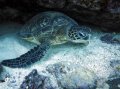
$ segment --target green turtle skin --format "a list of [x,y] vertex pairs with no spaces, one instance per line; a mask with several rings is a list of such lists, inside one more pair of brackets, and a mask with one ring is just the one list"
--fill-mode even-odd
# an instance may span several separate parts
[[20,68],[28,66],[40,60],[45,54],[48,48],[52,46],[50,45],[55,45],[62,44],[67,42],[80,43],[87,43],[89,40],[90,28],[85,26],[79,26],[76,21],[75,21],[66,15],[62,13],[51,11],[47,11],[49,12],[44,12],[39,14],[35,16],[29,21],[26,23],[18,34],[22,39],[35,43],[38,45],[37,47],[29,51],[28,53],[24,54],[18,58],[14,59],[3,60],[1,63],[2,65],[14,68]]

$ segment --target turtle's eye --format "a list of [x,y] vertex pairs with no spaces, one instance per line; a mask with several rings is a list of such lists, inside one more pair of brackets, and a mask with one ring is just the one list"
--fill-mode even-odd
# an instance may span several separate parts
[[86,35],[84,33],[80,32],[78,33],[79,35],[80,36],[84,38]]
[[85,40],[89,39],[89,34],[83,33],[84,32],[80,32],[78,33],[79,37],[80,37]]
[[78,32],[79,30],[78,34],[82,39],[87,40],[88,40],[90,36],[91,30],[90,28],[85,26],[82,26],[78,28]]

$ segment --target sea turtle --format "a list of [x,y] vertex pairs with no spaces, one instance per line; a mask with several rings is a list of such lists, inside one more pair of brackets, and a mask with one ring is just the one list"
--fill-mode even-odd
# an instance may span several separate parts
[[37,44],[38,46],[32,49],[28,52],[17,58],[13,59],[3,60],[1,63],[2,65],[14,68],[20,68],[28,66],[40,60],[45,54],[48,48],[52,46],[50,45],[55,45],[62,44],[67,42],[80,43],[87,43],[89,42],[90,32],[91,29],[89,27],[82,25],[78,25],[78,23],[66,15],[62,13],[53,11],[46,11],[48,12],[43,12],[39,14],[34,17],[24,25],[22,29],[18,34],[21,38],[26,40]]

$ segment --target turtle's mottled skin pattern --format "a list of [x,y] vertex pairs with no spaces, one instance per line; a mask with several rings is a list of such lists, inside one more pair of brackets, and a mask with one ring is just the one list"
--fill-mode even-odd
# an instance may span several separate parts
[[83,26],[79,26],[74,20],[67,16],[63,14],[58,12],[48,11],[49,12],[44,12],[39,14],[34,17],[23,26],[22,30],[18,33],[21,38],[34,43],[38,44],[40,46],[38,46],[32,50],[25,54],[24,54],[18,58],[9,60],[4,60],[1,64],[5,66],[16,68],[17,67],[25,67],[32,64],[36,62],[43,57],[45,53],[50,46],[50,45],[54,45],[61,44],[68,42],[68,41],[76,43],[83,43],[88,42],[89,38],[89,34],[90,28]]
[[1,64],[12,68],[16,68],[27,67],[27,66],[32,64],[36,62],[36,61],[40,61],[38,60],[43,57],[45,55],[46,51],[49,47],[48,43],[47,46],[45,44],[41,44],[39,47],[39,44],[36,48],[35,46],[34,49],[32,49],[26,53],[22,55],[18,58],[5,60],[1,62]]

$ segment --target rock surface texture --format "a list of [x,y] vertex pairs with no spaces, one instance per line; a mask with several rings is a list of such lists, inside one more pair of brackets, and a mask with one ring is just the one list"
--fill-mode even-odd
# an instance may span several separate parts
[[112,31],[119,30],[120,26],[120,1],[118,0],[31,0],[33,1],[25,0],[20,0],[16,2],[16,0],[1,0],[0,3],[0,22],[7,21],[12,21],[22,23],[26,22],[29,19],[36,14],[43,11],[53,10],[58,11],[65,13],[71,17],[72,17],[78,21],[78,22],[82,22],[92,24],[99,26],[108,28],[108,30],[114,30]]
[[38,70],[33,69],[35,70],[32,70],[32,71],[29,75],[25,77],[25,80],[20,87],[20,89],[56,89],[51,83],[50,78],[47,76],[43,75],[39,75],[37,71]]
[[95,89],[96,85],[95,84],[96,78],[95,74],[91,71],[85,68],[81,67],[78,64],[76,65],[73,64],[72,66],[69,65],[69,61],[68,63],[66,62],[60,62],[62,63],[57,63],[52,65],[48,65],[46,68],[46,69],[48,73],[45,73],[46,75],[39,74],[37,71],[38,70],[33,70],[30,74],[25,77],[25,80],[21,85],[20,89],[27,89],[25,88],[32,89]]
[[102,42],[110,44],[120,44],[120,36],[119,36],[115,34],[106,34],[100,38]]

